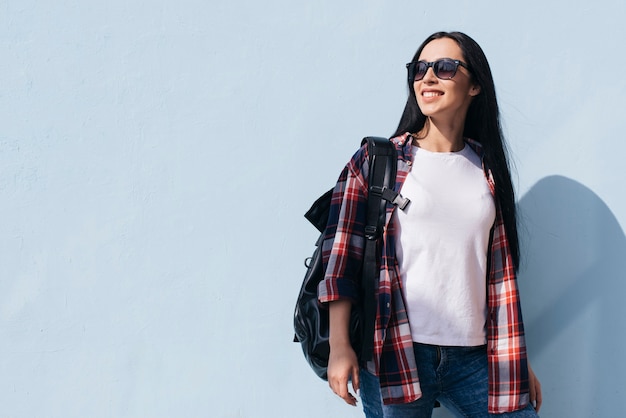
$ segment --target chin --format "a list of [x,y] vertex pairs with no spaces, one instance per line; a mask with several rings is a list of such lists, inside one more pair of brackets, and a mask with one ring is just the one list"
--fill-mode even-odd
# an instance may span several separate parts
[[435,109],[430,108],[427,106],[425,107],[420,107],[420,112],[421,110],[422,114],[428,117],[434,116],[437,112]]

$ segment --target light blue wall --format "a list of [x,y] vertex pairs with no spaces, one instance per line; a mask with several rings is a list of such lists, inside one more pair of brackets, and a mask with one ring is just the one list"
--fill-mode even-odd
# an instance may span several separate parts
[[154,1],[0,0],[0,417],[358,417],[359,411],[344,405],[309,371],[296,344],[291,343],[293,304],[316,233],[301,216],[318,194],[330,187],[364,135],[388,135],[394,130],[405,100],[405,65],[422,39],[436,30],[461,29],[481,43],[492,65],[516,173],[522,215],[525,263],[520,276],[531,360],[544,385],[544,417],[620,417],[626,392],[624,273],[626,265],[625,128],[626,89],[624,49],[626,6],[622,0],[497,2],[477,1],[425,2],[407,1]]

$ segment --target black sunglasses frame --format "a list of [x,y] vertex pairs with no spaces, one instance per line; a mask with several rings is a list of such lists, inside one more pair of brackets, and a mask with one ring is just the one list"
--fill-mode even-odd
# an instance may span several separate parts
[[[437,78],[444,80],[448,80],[453,78],[456,74],[459,66],[466,68],[467,70],[471,72],[471,70],[468,65],[463,62],[459,60],[455,60],[448,58],[444,58],[432,62],[420,61],[415,61],[405,64],[408,71],[408,80],[409,84],[423,79],[428,71],[428,68],[432,67],[434,73]],[[439,74],[440,69],[439,66],[442,62],[450,63],[454,63],[454,69],[452,75],[448,77],[441,77]],[[417,65],[422,64],[426,65],[426,69],[423,74],[421,78],[416,78],[417,70]]]

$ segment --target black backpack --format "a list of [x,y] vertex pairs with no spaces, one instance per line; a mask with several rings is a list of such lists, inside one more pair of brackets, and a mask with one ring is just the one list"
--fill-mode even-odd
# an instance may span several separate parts
[[[367,142],[370,168],[367,218],[365,229],[366,243],[361,271],[360,303],[353,305],[350,323],[350,336],[352,345],[361,362],[372,358],[376,307],[376,294],[379,272],[379,243],[385,223],[387,201],[396,204],[403,210],[409,202],[394,191],[397,163],[397,155],[394,144],[387,139],[376,137],[368,137],[362,140],[362,145]],[[327,224],[332,193],[331,189],[315,201],[305,216],[321,233],[316,243],[316,248],[312,256],[304,260],[307,269],[297,301],[294,316],[295,342],[300,342],[305,357],[313,370],[321,378],[327,381],[327,370],[329,354],[329,317],[327,308],[318,302],[318,285],[324,278],[324,269],[321,252]]]

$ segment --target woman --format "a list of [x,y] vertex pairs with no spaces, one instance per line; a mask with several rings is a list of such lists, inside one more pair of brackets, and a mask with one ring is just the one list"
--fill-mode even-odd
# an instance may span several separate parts
[[524,334],[516,278],[519,256],[514,193],[509,172],[492,75],[484,53],[476,42],[465,34],[440,32],[432,35],[420,46],[408,68],[409,96],[393,141],[398,152],[396,190],[412,201],[403,212],[388,204],[387,223],[382,241],[377,313],[373,357],[360,364],[349,342],[347,323],[352,304],[357,298],[359,273],[364,245],[362,228],[367,198],[368,157],[366,148],[359,149],[344,169],[334,190],[328,233],[323,247],[327,274],[319,287],[319,300],[330,307],[330,351],[328,378],[331,389],[349,404],[356,405],[356,398],[348,391],[348,381],[360,392],[366,417],[430,417],[435,403],[439,402],[460,417],[534,417],[541,406],[540,385],[527,361]]

